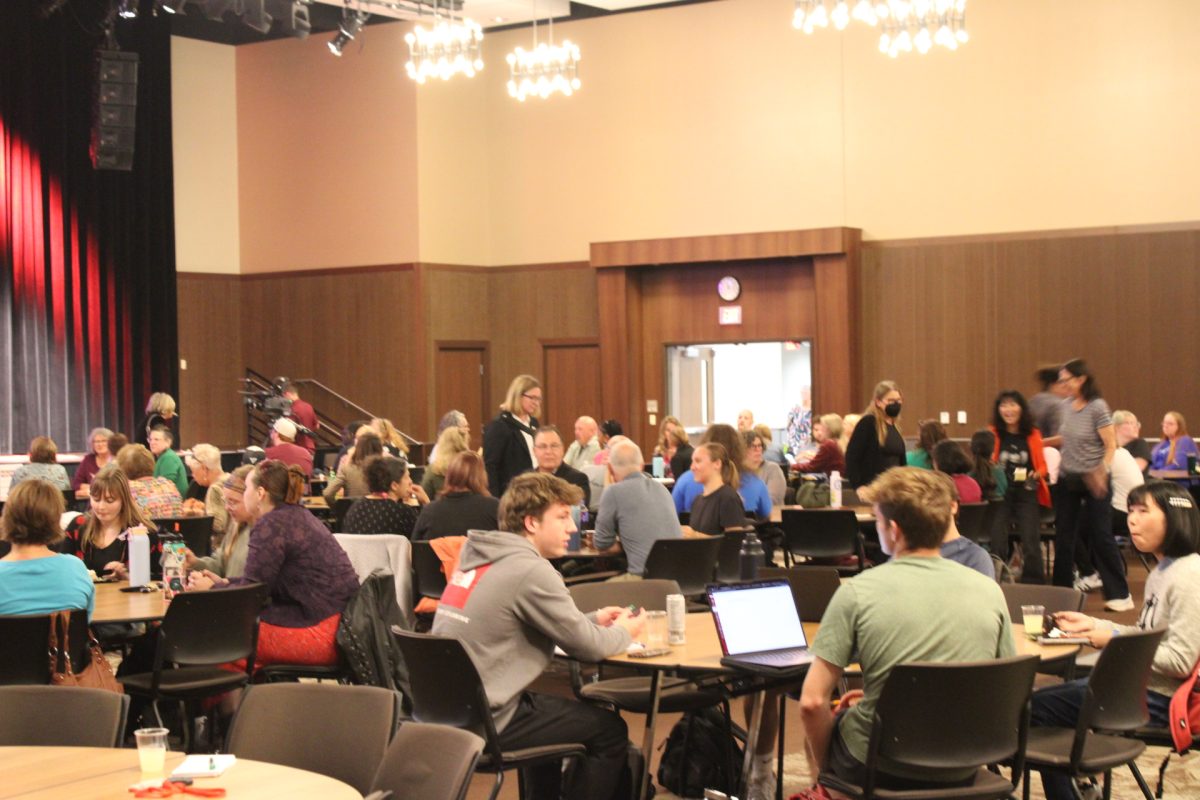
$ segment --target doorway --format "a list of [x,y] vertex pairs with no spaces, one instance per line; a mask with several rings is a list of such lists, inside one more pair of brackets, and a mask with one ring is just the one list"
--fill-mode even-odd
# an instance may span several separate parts
[[489,353],[487,344],[480,342],[437,342],[435,358],[436,387],[435,391],[437,419],[453,408],[465,413],[471,427],[470,448],[477,449],[481,446],[483,427],[491,417],[485,416]]
[[545,407],[542,422],[558,426],[565,442],[569,446],[572,439],[575,419],[584,415],[596,417],[600,414],[599,343],[593,339],[569,339],[565,340],[542,340],[543,354],[543,383],[545,390]]

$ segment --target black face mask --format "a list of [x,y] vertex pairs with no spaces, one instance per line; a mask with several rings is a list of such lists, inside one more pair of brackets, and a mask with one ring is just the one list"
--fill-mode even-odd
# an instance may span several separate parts
[[899,402],[891,402],[884,407],[884,411],[887,416],[894,419],[900,415],[902,408],[902,404]]

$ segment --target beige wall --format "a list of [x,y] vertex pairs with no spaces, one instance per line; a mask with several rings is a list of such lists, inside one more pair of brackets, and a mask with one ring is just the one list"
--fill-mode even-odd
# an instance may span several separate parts
[[235,84],[235,48],[177,37],[171,39],[173,96],[172,110],[177,269],[182,272],[219,273],[238,273],[240,264],[238,182],[237,114]]
[[[507,96],[505,53],[532,38],[529,29],[487,34],[482,75],[417,87],[403,75],[405,24],[375,26],[339,60],[328,55],[325,35],[236,48],[236,81],[229,81],[228,48],[176,40],[177,187],[181,270],[233,269],[227,250],[239,248],[241,272],[422,262],[492,265],[582,261],[595,241],[846,225],[861,228],[870,240],[1200,220],[1200,104],[1200,4],[1193,0],[1142,0],[1136,14],[1118,0],[1012,0],[971,3],[968,24],[973,39],[958,52],[888,59],[875,48],[875,32],[860,26],[806,36],[790,28],[791,0],[728,0],[556,25],[582,47],[582,90],[575,97],[518,103]],[[229,222],[229,165],[237,164],[239,223]],[[228,147],[230,117],[236,118],[238,147]]]
[[361,47],[352,43],[340,60],[327,50],[328,34],[237,47],[237,99],[240,160],[239,186],[242,272],[262,272],[331,267],[408,263],[416,261],[418,233],[415,88],[403,72],[403,25],[372,26]]

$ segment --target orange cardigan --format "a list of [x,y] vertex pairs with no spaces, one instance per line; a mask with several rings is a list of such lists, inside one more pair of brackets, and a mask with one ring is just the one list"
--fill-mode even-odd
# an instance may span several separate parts
[[[1043,441],[1039,430],[1035,428],[1027,438],[1027,443],[1033,467],[1038,476],[1039,482],[1037,492],[1039,505],[1048,507],[1052,505],[1048,482],[1048,468],[1044,456]],[[995,436],[995,446],[992,459],[993,463],[997,463],[1001,445],[1001,433],[993,426],[988,427]]]

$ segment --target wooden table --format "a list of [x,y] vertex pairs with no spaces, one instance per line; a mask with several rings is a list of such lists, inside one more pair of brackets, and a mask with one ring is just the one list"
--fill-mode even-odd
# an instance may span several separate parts
[[814,513],[821,513],[838,510],[853,510],[857,519],[860,523],[872,523],[876,522],[873,507],[869,506],[846,506],[841,509],[823,508],[808,508],[798,505],[785,505],[780,508],[784,510],[809,512]]
[[305,508],[311,511],[326,511],[330,510],[330,506],[322,495],[315,495],[302,498],[301,503]]
[[96,584],[95,608],[91,623],[128,623],[160,620],[166,613],[167,604],[164,600],[162,589],[156,589],[147,593],[139,592],[121,592],[120,589],[128,586],[128,581]]
[[[618,664],[651,672],[650,710],[647,716],[642,751],[648,760],[653,745],[663,673],[673,671],[703,674],[738,674],[720,663],[723,653],[711,612],[686,614],[686,644],[672,646],[669,654],[650,658],[633,658],[624,653],[605,659],[605,663]],[[1013,624],[1014,647],[1019,655],[1036,655],[1044,661],[1053,661],[1065,658],[1074,658],[1082,648],[1078,645],[1042,645],[1027,637],[1023,626]],[[743,768],[743,778],[749,777],[750,757],[754,752],[766,689],[755,692],[748,731],[750,738],[745,751],[746,759]],[[810,647],[815,639],[820,627],[819,623],[805,622],[803,626]],[[644,783],[640,796],[645,797],[647,787]],[[795,682],[802,680],[803,672],[794,678]],[[847,670],[856,670],[855,664]]]
[[1166,480],[1174,480],[1195,479],[1200,478],[1200,475],[1193,474],[1189,474],[1186,469],[1153,469],[1148,472],[1152,478]]
[[[19,797],[23,800],[62,800],[68,798],[95,800],[130,800],[129,786],[142,780],[136,749],[49,747],[0,747],[0,798]],[[335,779],[308,771],[245,759],[239,760],[220,777],[196,779],[196,787],[227,789],[227,796],[234,800],[241,798],[311,798],[315,800],[361,799],[361,795],[353,788]],[[184,759],[184,753],[168,752],[166,759],[167,775]]]

